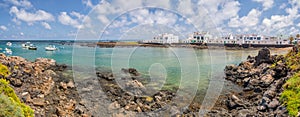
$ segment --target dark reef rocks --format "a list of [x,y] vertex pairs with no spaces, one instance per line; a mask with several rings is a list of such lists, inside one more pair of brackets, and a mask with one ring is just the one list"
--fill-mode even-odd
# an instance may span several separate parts
[[270,50],[266,48],[264,48],[260,50],[258,54],[255,58],[255,61],[254,66],[257,66],[261,64],[262,63],[266,63],[271,64],[275,61],[273,61],[271,55],[270,54]]
[[[103,92],[107,97],[107,99],[111,102],[108,107],[108,111],[112,112],[114,116],[126,116],[129,112],[129,116],[159,116],[161,112],[168,108],[164,107],[172,102],[172,98],[175,97],[175,93],[170,91],[161,90],[152,95],[147,94],[146,88],[143,83],[145,79],[140,74],[136,69],[132,68],[125,69],[121,69],[121,73],[114,76],[111,72],[97,72],[98,78],[93,80],[97,80],[100,84],[101,88]],[[173,108],[172,114],[177,115],[177,108],[175,113]]]
[[26,104],[30,106],[34,111],[35,116],[84,116],[87,109],[82,109],[82,113],[78,113],[75,108],[79,105],[80,99],[73,82],[72,79],[68,79],[62,76],[60,71],[65,70],[66,66],[64,65],[57,65],[55,60],[51,59],[41,58],[36,59],[35,62],[31,62],[21,57],[15,56],[6,57],[4,54],[0,54],[0,63],[6,66],[8,66],[10,73],[6,78],[10,83],[14,89],[19,98]]
[[[220,97],[219,101],[212,111],[207,115],[213,116],[220,115],[224,115],[237,116],[288,116],[287,110],[279,100],[280,95],[283,90],[282,86],[289,76],[288,67],[283,63],[277,63],[277,61],[284,61],[283,59],[284,57],[280,55],[279,56],[275,55],[274,56],[270,55],[270,51],[266,48],[261,49],[256,57],[249,56],[246,61],[243,62],[238,65],[230,65],[226,66],[225,71],[225,79],[226,79],[242,87],[243,91],[238,93],[233,92],[226,95],[225,98]],[[220,101],[224,99],[226,101]]]

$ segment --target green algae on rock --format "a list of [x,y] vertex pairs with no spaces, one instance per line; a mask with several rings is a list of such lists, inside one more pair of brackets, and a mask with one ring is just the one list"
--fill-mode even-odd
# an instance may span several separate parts
[[34,111],[28,106],[21,102],[17,95],[15,93],[13,89],[9,86],[9,82],[4,79],[0,79],[0,112],[0,116],[8,116],[15,117],[13,116],[28,117],[33,117],[34,115]]
[[283,87],[284,89],[284,91],[282,93],[280,98],[282,102],[286,105],[290,116],[300,116],[300,94],[300,64],[299,59],[300,61],[300,56],[299,47],[294,47],[293,50],[288,53],[285,57],[286,63],[289,68],[292,72],[294,72],[292,77],[287,80]]
[[10,74],[10,70],[9,72],[8,67],[0,63],[0,75],[4,77],[6,77]]

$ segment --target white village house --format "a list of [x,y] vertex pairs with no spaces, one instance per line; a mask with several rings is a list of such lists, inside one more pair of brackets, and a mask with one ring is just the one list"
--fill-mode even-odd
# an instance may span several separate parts
[[183,39],[183,43],[206,43],[206,41],[212,39],[212,35],[209,34],[209,32],[194,32],[194,33],[189,35],[188,39],[184,40]]
[[230,39],[229,36],[228,36],[224,38],[221,39],[225,42],[223,43],[236,44],[259,44],[272,45],[276,45],[289,44],[289,41],[286,39],[280,36],[275,37],[271,37],[257,34],[239,34],[241,35],[230,36]]
[[238,35],[229,34],[220,38],[215,38],[207,32],[195,32],[189,36],[188,39],[182,41],[185,43],[198,43],[217,44],[240,44],[238,45],[247,44],[259,44],[274,45],[278,45],[289,44],[289,40],[285,38],[281,37],[283,36],[272,37],[256,34],[236,34]]
[[179,37],[173,34],[165,33],[163,34],[159,34],[158,36],[154,36],[152,40],[143,40],[144,43],[155,43],[168,44],[175,43],[179,43]]
[[190,43],[209,44],[236,44],[241,45],[245,44],[264,45],[285,45],[290,43],[288,39],[281,35],[276,37],[272,37],[258,34],[235,34],[237,35],[230,34],[223,36],[219,38],[218,37],[214,37],[208,32],[193,32],[193,33],[189,35],[187,39],[181,40],[178,39],[180,38],[176,35],[168,33],[159,34],[159,35],[153,37],[153,39],[149,40],[144,40],[141,42],[146,43],[156,43],[163,44],[182,43]]
[[259,44],[265,40],[264,37],[266,36],[254,34],[248,34],[244,35],[246,34],[234,35],[234,36],[231,34],[228,35],[230,36],[226,36],[222,38],[224,41],[224,43],[235,44]]

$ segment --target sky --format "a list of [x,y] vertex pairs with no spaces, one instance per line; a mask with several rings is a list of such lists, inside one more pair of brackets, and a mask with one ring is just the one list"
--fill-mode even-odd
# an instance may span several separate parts
[[222,36],[230,33],[235,34],[259,34],[271,36],[284,35],[294,35],[299,33],[300,27],[300,1],[298,0],[0,0],[0,39],[4,40],[11,39],[19,39],[23,40],[30,39],[44,39],[48,40],[53,39],[103,39],[107,40],[114,39],[124,39],[128,40],[133,39],[148,39],[160,33],[173,33],[180,36],[180,39],[185,39],[190,34],[195,31],[205,31],[217,36]]

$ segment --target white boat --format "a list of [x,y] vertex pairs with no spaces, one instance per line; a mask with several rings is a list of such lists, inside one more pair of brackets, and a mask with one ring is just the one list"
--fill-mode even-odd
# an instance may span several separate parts
[[22,46],[24,48],[29,48],[30,46],[30,42],[25,42],[27,43],[23,43]]
[[49,46],[45,47],[45,50],[48,51],[54,51],[58,49],[53,45],[47,45]]
[[35,44],[29,44],[31,45],[27,48],[30,50],[37,50],[37,46],[33,45]]
[[11,42],[7,42],[6,45],[8,46],[12,46],[12,43]]
[[7,48],[6,47],[4,53],[12,55],[10,54],[12,54],[12,50]]

